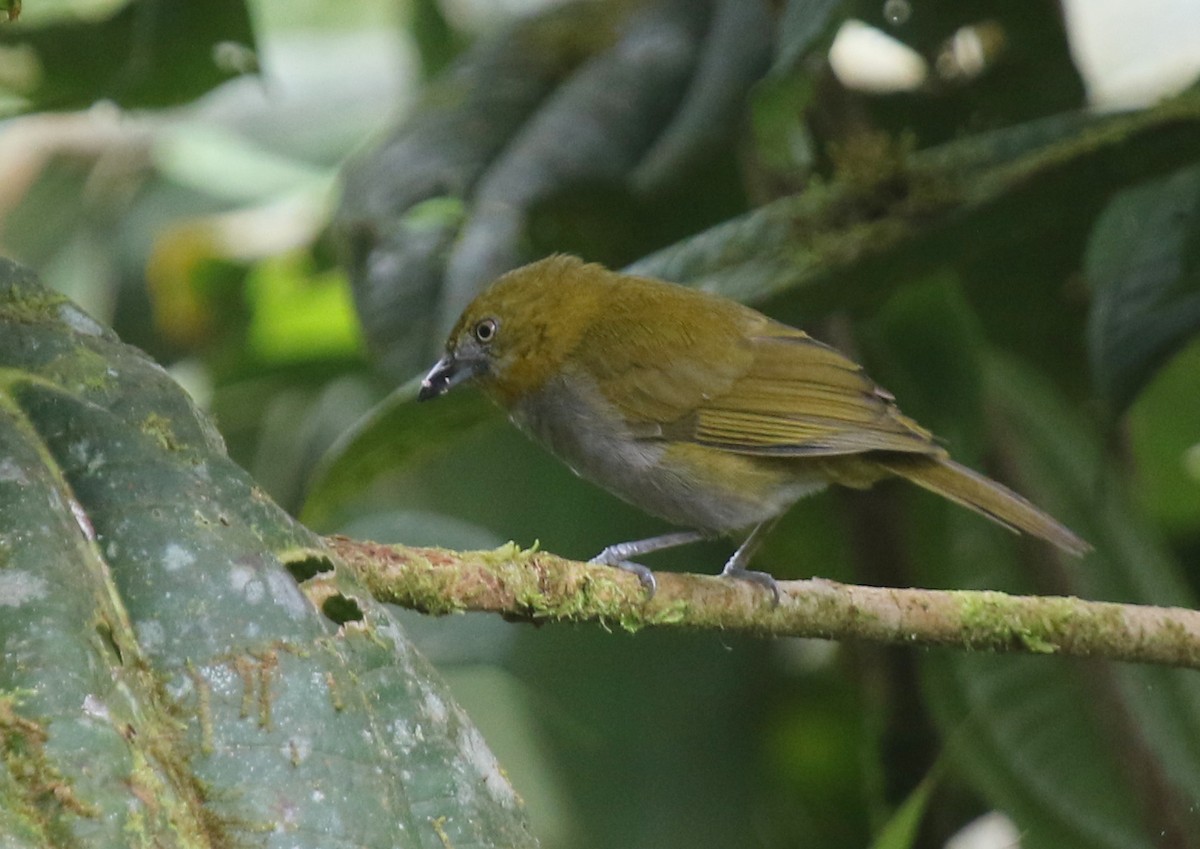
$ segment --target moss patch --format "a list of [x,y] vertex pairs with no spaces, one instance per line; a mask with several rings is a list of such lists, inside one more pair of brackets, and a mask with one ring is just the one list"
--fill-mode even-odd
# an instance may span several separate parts
[[46,754],[44,747],[49,734],[42,724],[21,714],[18,709],[19,698],[12,694],[0,695],[0,757],[21,798],[11,801],[14,811],[34,828],[49,837],[53,845],[67,845],[73,840],[70,822],[75,817],[97,817],[100,813],[94,806],[86,803],[76,796],[71,784],[55,767]]

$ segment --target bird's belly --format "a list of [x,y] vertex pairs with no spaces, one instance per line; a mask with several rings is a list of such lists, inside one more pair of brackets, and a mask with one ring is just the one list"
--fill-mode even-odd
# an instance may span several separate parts
[[792,460],[742,455],[690,443],[644,437],[634,432],[594,386],[574,379],[569,387],[555,383],[526,398],[511,411],[515,423],[562,460],[577,474],[649,513],[678,525],[717,534],[747,528],[779,515],[800,497],[825,487],[825,478],[817,473],[805,474],[803,464]]

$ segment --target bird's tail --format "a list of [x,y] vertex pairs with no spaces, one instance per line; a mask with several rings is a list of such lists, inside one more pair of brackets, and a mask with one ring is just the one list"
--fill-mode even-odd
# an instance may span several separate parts
[[1023,532],[1040,538],[1075,556],[1081,556],[1092,549],[1091,545],[1048,514],[1005,486],[949,459],[916,455],[899,455],[882,460],[882,465],[893,473],[937,494],[975,511],[1015,532]]

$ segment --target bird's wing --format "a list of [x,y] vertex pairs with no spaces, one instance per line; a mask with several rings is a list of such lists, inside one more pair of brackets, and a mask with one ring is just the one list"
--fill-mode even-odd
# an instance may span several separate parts
[[939,454],[943,451],[934,441],[932,435],[898,410],[891,395],[866,376],[862,368],[841,353],[788,326],[770,322],[751,338],[753,356],[749,366],[724,393],[700,404],[687,422],[691,441],[739,453],[787,456],[854,454],[869,451],[887,451]]
[[732,302],[706,300],[700,310],[691,302],[671,301],[680,308],[689,307],[686,321],[667,322],[647,320],[667,307],[655,301],[657,289],[637,289],[635,280],[624,280],[626,289],[610,300],[603,313],[591,325],[577,352],[577,362],[619,411],[635,436],[691,442],[743,454],[790,456],[838,455],[877,451],[943,454],[930,433],[900,413],[889,394],[880,388],[850,359],[799,331]]
[[[669,292],[665,299],[658,287],[638,286],[639,278],[621,278],[620,289],[610,298],[601,315],[593,318],[572,360],[600,389],[638,436],[662,436],[661,427],[692,415],[702,404],[729,391],[752,366],[755,354],[744,328],[747,320],[756,326],[766,318],[738,304],[692,293]],[[682,309],[687,311],[687,320],[662,321],[664,310],[673,315]]]

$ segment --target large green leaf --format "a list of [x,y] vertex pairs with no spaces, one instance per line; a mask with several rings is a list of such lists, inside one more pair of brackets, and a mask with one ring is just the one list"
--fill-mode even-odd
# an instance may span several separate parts
[[1134,398],[1159,365],[1200,329],[1200,167],[1192,166],[1163,179],[1135,187],[1117,195],[1094,226],[1084,269],[1093,290],[1088,340],[1094,382],[1118,414]]
[[[282,513],[226,455],[215,429],[161,369],[7,260],[0,265],[0,746],[0,820],[22,845],[125,846],[532,846],[517,797],[476,731],[420,656],[412,650],[390,612],[374,602],[330,557],[319,539]],[[326,591],[309,597],[302,584],[316,574]]]

